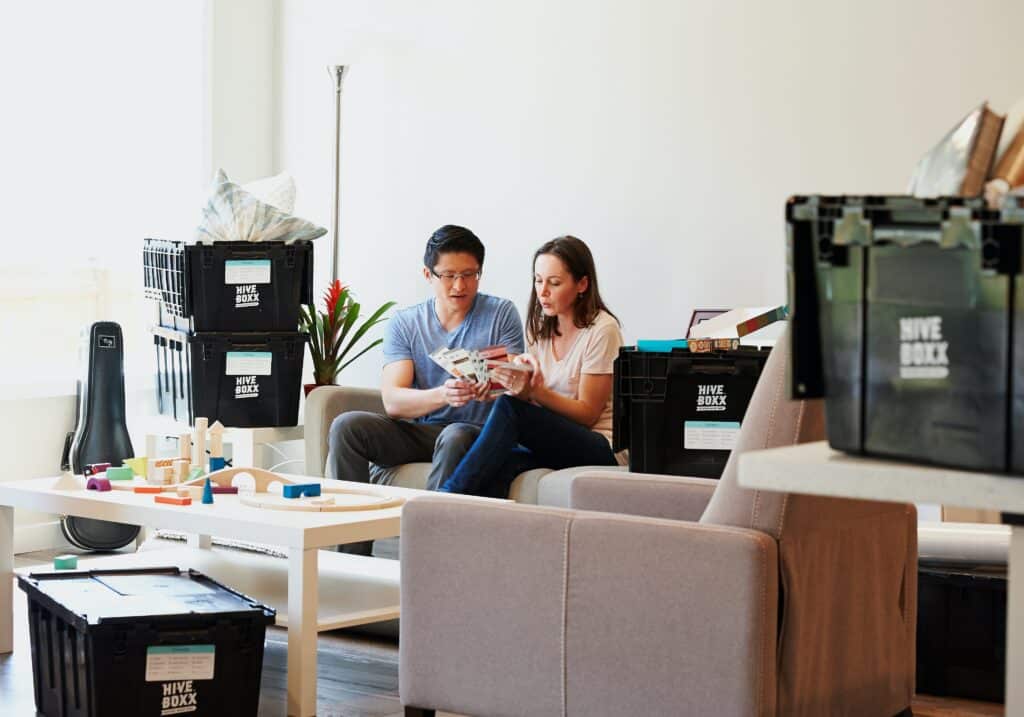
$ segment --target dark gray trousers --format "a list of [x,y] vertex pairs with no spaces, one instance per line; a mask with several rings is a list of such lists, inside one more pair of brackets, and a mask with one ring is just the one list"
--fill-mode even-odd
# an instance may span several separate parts
[[[482,427],[470,423],[428,424],[395,419],[372,412],[350,411],[337,416],[330,428],[328,462],[333,467],[333,478],[361,482],[387,482],[391,475],[387,469],[411,462],[432,462],[426,486],[426,490],[436,490],[451,474],[472,445]],[[372,541],[345,546],[345,551],[369,555]]]

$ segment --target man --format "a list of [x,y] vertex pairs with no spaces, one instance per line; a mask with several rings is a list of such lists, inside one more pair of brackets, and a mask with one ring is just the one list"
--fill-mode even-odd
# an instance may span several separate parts
[[384,469],[410,462],[433,462],[426,488],[434,491],[453,471],[476,438],[490,411],[486,383],[478,385],[451,377],[429,357],[430,353],[441,347],[475,349],[504,344],[511,355],[524,352],[523,329],[513,302],[478,292],[484,257],[484,246],[469,229],[448,224],[435,231],[425,246],[423,276],[433,289],[434,298],[399,311],[387,322],[383,344],[384,363],[381,392],[387,416],[355,411],[343,413],[333,421],[329,435],[329,458],[336,479],[371,482],[369,463]]

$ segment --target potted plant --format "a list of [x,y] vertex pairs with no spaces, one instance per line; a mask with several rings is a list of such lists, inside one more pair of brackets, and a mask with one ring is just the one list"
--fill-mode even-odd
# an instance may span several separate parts
[[356,324],[360,317],[361,306],[353,297],[349,288],[336,279],[330,284],[323,297],[325,311],[319,311],[313,305],[300,307],[300,328],[308,332],[310,353],[312,358],[314,383],[305,385],[305,395],[318,386],[335,384],[339,372],[368,351],[382,343],[382,339],[377,339],[353,355],[349,355],[368,331],[374,326],[386,320],[385,313],[396,304],[389,300],[358,326]]

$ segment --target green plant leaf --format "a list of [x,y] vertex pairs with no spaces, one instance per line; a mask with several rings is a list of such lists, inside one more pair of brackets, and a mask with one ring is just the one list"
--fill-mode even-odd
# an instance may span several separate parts
[[332,358],[342,358],[344,351],[340,356],[338,352],[353,326],[358,319],[361,306],[358,302],[352,302],[348,313],[345,317],[344,323],[332,347]]

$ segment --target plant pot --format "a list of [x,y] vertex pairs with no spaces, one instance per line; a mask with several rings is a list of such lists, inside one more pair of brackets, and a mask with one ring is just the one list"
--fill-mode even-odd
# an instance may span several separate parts
[[333,384],[322,384],[311,383],[303,385],[304,392],[304,396],[308,397],[311,391],[319,387],[324,386],[335,385]]

